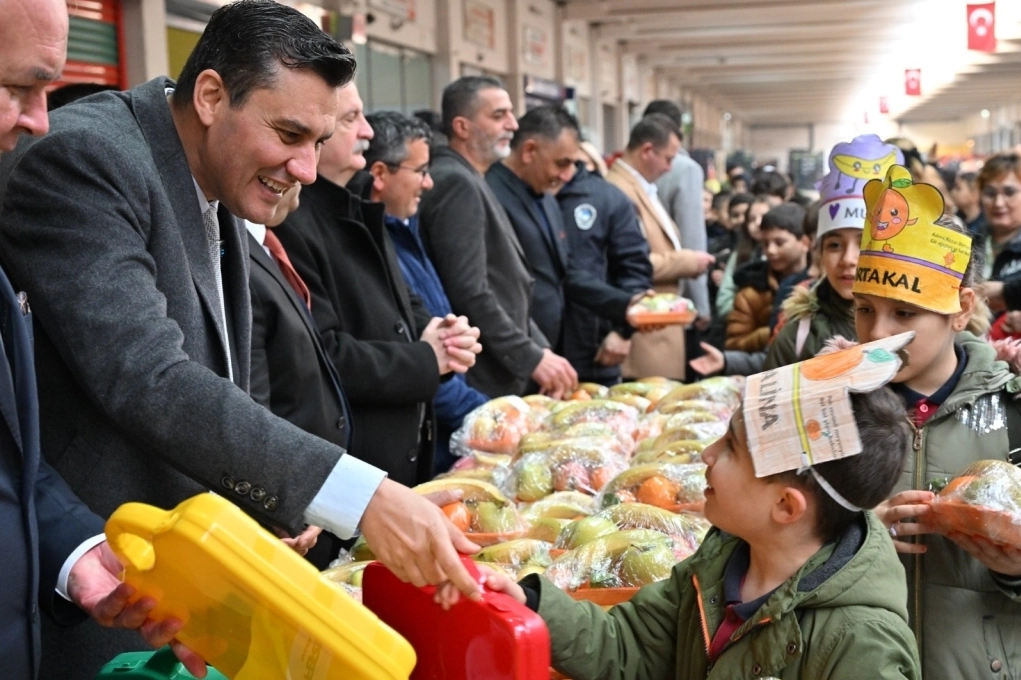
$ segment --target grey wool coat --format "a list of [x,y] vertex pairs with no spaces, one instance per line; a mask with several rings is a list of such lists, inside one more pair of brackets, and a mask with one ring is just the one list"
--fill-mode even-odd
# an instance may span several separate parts
[[[235,381],[228,380],[224,340],[214,319],[219,306],[213,269],[193,178],[171,116],[166,90],[174,81],[159,78],[128,91],[101,94],[54,112],[48,136],[22,140],[16,150],[0,158],[0,255],[16,286],[28,292],[34,314],[43,455],[90,508],[105,518],[123,502],[139,501],[166,508],[207,489],[215,490],[266,524],[297,530],[304,512],[345,450],[302,431],[254,402],[248,394],[251,330],[248,239],[244,226],[221,205],[218,215],[224,247],[222,269]],[[76,628],[44,631],[43,678],[89,679],[119,650],[145,647],[137,633],[101,631],[92,622]]]

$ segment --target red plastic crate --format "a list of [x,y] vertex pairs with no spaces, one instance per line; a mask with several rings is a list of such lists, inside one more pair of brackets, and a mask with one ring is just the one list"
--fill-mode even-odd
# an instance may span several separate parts
[[[463,598],[447,612],[434,602],[435,587],[419,588],[401,581],[381,563],[372,563],[366,568],[363,579],[363,603],[383,621],[407,639],[415,650],[418,659],[410,680],[547,680],[550,676],[550,642],[547,627],[539,616],[507,595],[486,589],[480,603]],[[478,571],[471,559],[463,558],[470,573],[478,579]]]

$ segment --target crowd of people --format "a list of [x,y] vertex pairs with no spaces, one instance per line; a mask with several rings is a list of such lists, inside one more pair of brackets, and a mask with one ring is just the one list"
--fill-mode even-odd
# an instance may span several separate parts
[[[446,85],[439,115],[365,114],[354,79],[355,57],[302,14],[270,0],[239,0],[215,12],[177,81],[162,77],[126,91],[65,98],[47,115],[46,92],[66,60],[68,18],[63,0],[0,0],[0,289],[4,297],[0,375],[0,524],[8,543],[0,602],[0,651],[10,678],[88,679],[122,651],[169,643],[194,674],[203,675],[202,660],[174,640],[182,622],[148,618],[156,603],[117,581],[120,567],[103,538],[103,519],[129,500],[169,508],[207,489],[229,499],[322,569],[358,533],[399,577],[416,585],[443,584],[476,599],[480,588],[457,558],[478,549],[439,510],[457,494],[422,496],[409,489],[451,468],[450,439],[468,413],[494,397],[535,393],[567,398],[583,383],[610,385],[647,375],[689,381],[719,374],[750,376],[812,358],[828,347],[916,332],[890,391],[856,396],[853,409],[869,453],[853,466],[819,467],[854,505],[794,478],[782,483],[749,477],[744,423],[704,453],[719,508],[706,516],[746,545],[715,538],[668,585],[608,614],[575,611],[537,577],[493,585],[515,595],[550,622],[554,653],[581,677],[654,677],[707,671],[779,585],[810,572],[815,589],[841,568],[880,584],[874,603],[850,581],[829,583],[827,598],[854,591],[861,618],[834,619],[817,611],[775,631],[776,654],[806,657],[782,677],[1021,677],[1014,641],[1021,635],[1021,549],[966,537],[923,537],[928,478],[1021,448],[1021,411],[1014,400],[1021,328],[1021,156],[1012,152],[988,158],[980,170],[946,178],[908,142],[865,135],[835,147],[815,202],[774,169],[731,168],[722,192],[707,191],[703,169],[685,152],[680,107],[668,100],[652,101],[609,167],[564,107],[545,104],[519,117],[501,81],[472,75]],[[691,578],[720,580],[727,636],[678,629],[679,609],[692,617]],[[634,327],[627,310],[657,292],[690,298],[697,316],[691,326]],[[933,265],[921,244],[923,231],[958,245],[950,259]],[[771,488],[788,502],[811,486],[814,500],[785,515],[764,505]],[[741,584],[746,574],[760,577],[763,554],[793,558],[773,561],[753,597]],[[801,597],[791,590],[776,616],[801,616]],[[855,646],[826,626],[857,627]],[[729,655],[733,673],[756,655]]]

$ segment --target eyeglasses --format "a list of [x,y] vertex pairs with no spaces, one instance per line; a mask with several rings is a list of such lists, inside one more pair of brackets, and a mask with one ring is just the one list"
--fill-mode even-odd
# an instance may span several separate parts
[[411,167],[400,164],[394,164],[386,163],[387,167],[391,169],[391,171],[396,172],[402,169],[418,174],[423,181],[428,176],[430,168],[428,164],[418,168]]
[[1000,189],[990,186],[984,188],[981,195],[983,199],[991,202],[995,202],[998,196],[1002,195],[1007,203],[1015,200],[1021,192],[1021,187],[1011,185],[1007,185]]

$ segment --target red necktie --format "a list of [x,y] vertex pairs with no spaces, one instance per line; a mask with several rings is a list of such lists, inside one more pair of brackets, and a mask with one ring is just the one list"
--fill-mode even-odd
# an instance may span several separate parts
[[268,227],[265,236],[265,244],[276,261],[282,274],[297,294],[311,310],[311,300],[309,290],[294,268],[281,243]]

